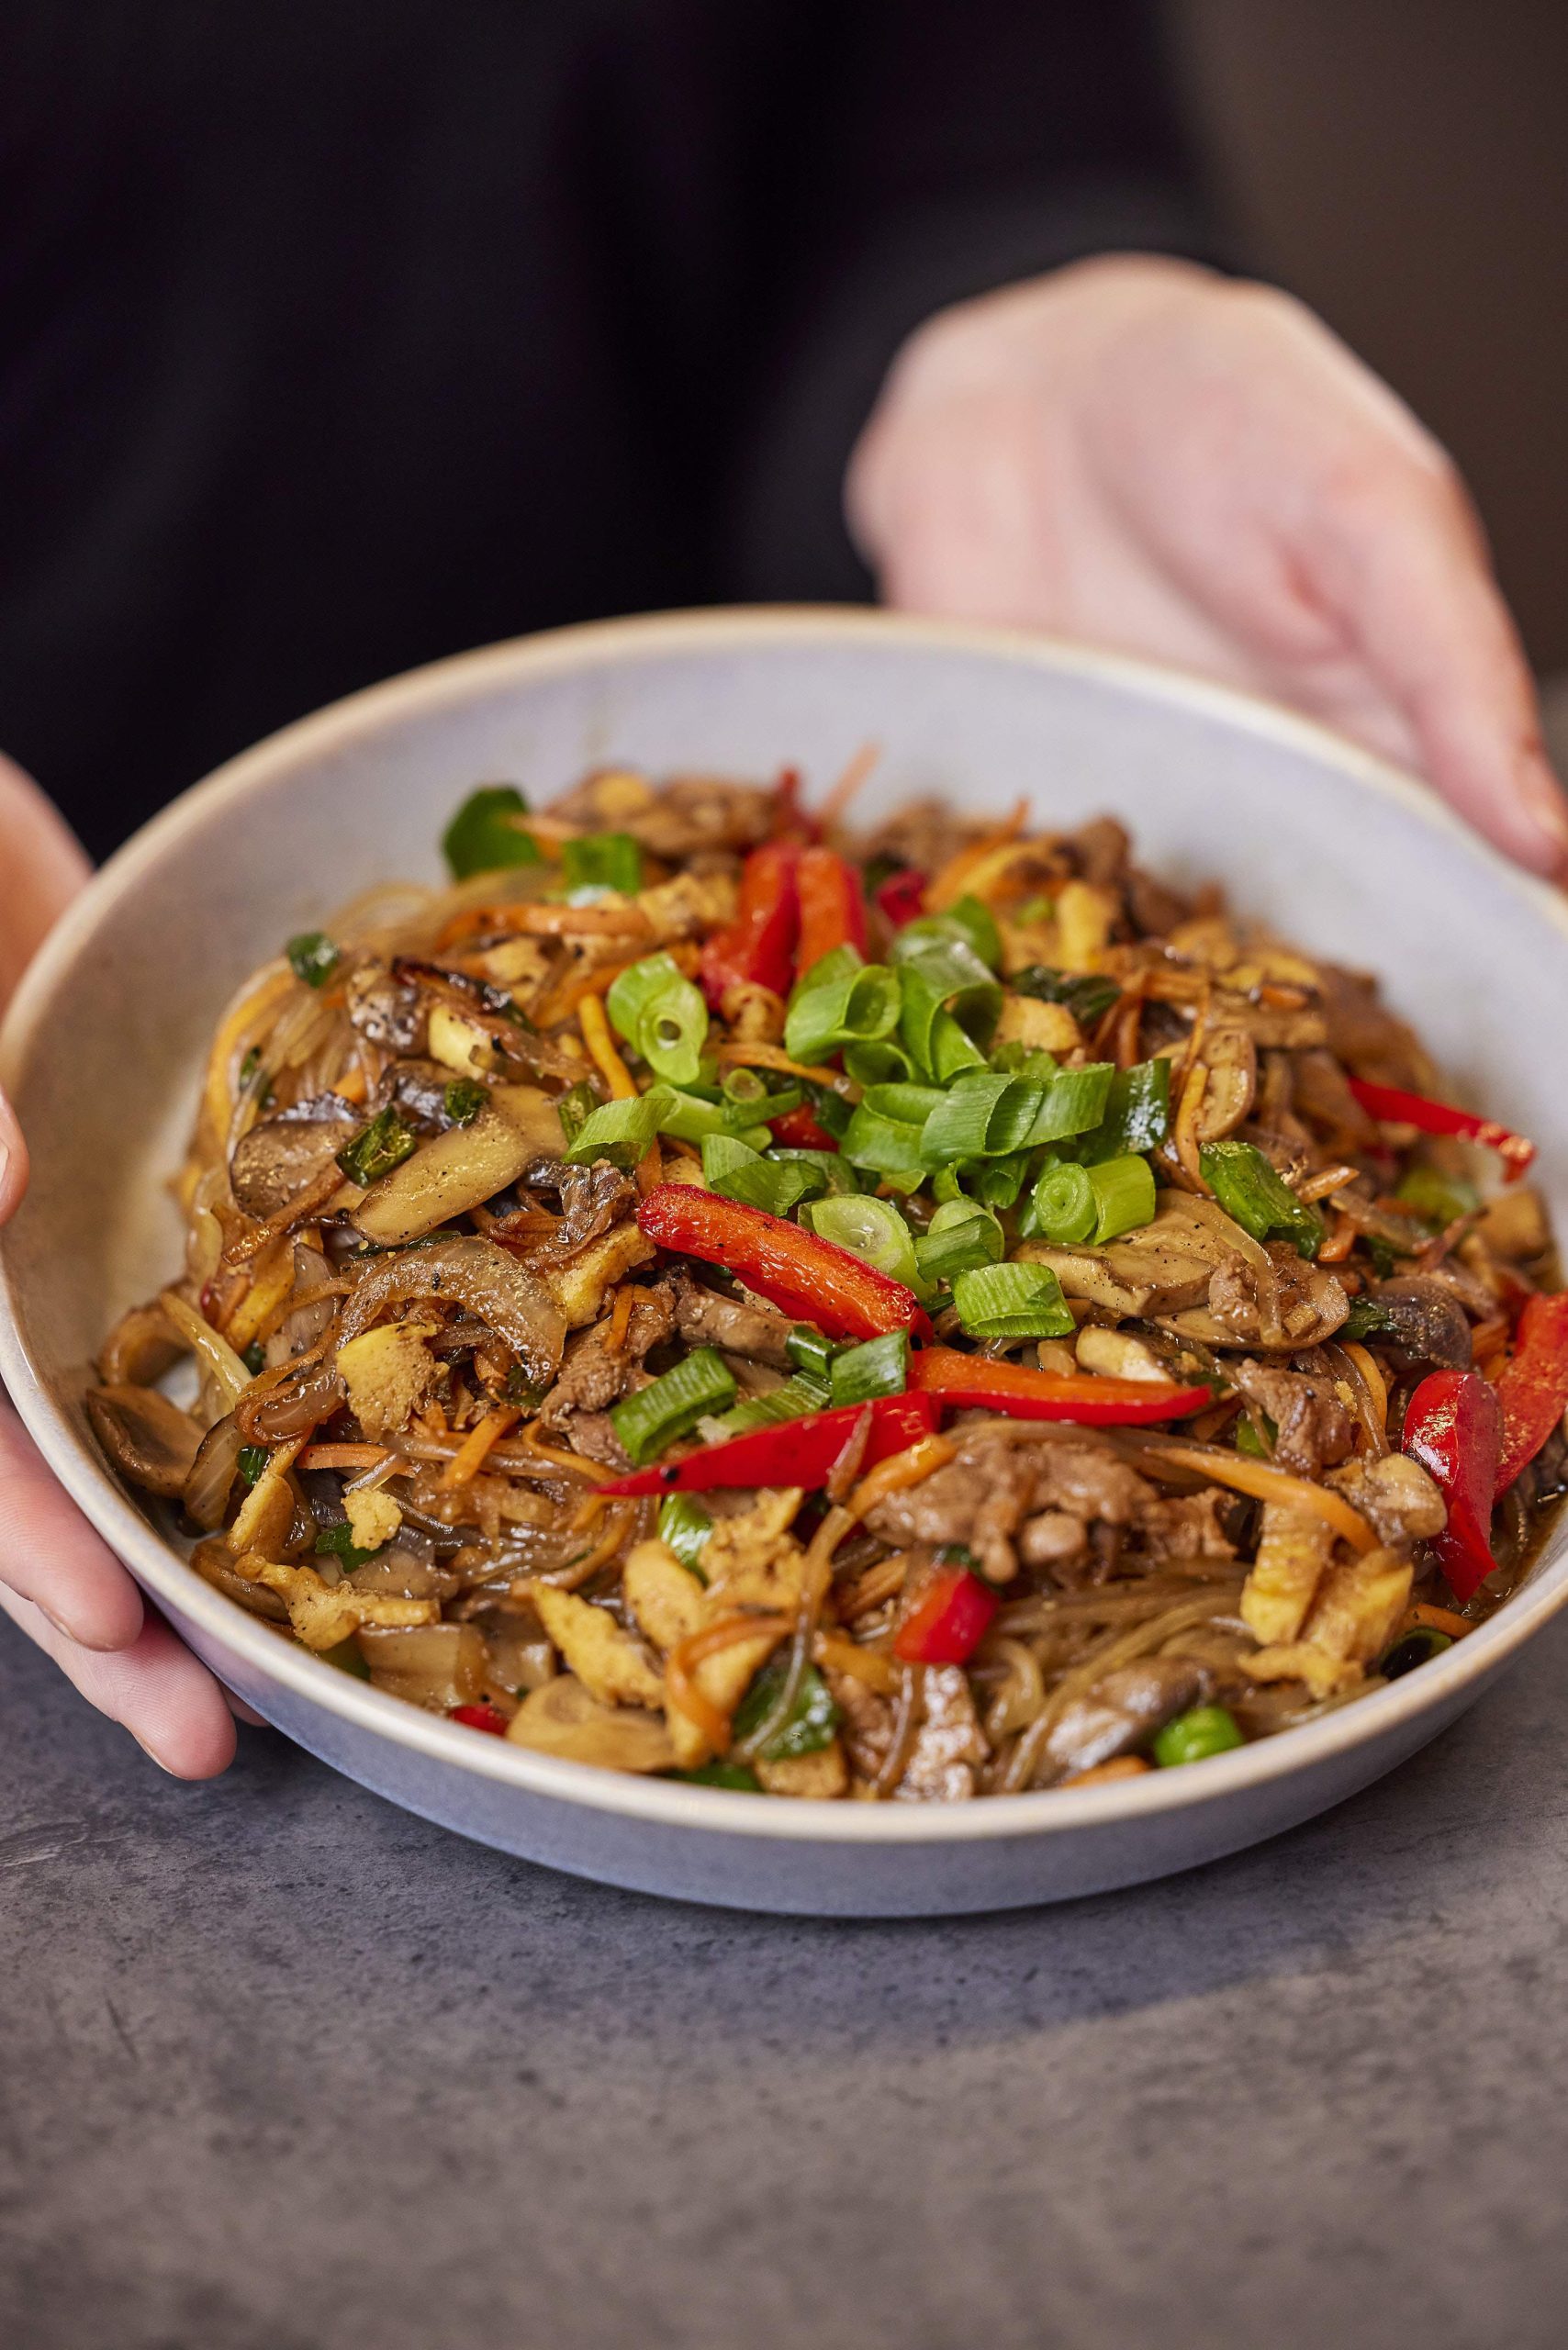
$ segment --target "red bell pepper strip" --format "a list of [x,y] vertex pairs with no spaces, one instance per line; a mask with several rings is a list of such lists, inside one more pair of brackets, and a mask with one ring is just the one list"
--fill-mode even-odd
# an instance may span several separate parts
[[831,1337],[864,1339],[903,1329],[913,1337],[929,1337],[930,1322],[912,1291],[848,1251],[767,1212],[687,1184],[656,1185],[640,1202],[637,1220],[644,1234],[660,1247],[722,1267],[795,1319],[811,1322]]
[[1568,1292],[1531,1295],[1521,1312],[1516,1330],[1514,1352],[1496,1381],[1496,1393],[1502,1414],[1503,1438],[1495,1490],[1499,1496],[1538,1454],[1568,1408]]
[[901,928],[924,912],[925,877],[917,868],[906,867],[891,873],[878,886],[873,894],[877,905],[893,928]]
[[493,1735],[505,1737],[508,1729],[508,1718],[498,1708],[487,1704],[462,1705],[451,1710],[449,1718],[475,1729]]
[[1210,1388],[1049,1372],[941,1347],[927,1347],[911,1355],[908,1386],[955,1407],[988,1408],[1006,1416],[1074,1422],[1088,1426],[1136,1425],[1185,1416],[1214,1403]]
[[728,990],[738,984],[758,984],[784,996],[790,989],[799,920],[797,869],[801,851],[794,844],[767,843],[749,854],[741,873],[736,916],[707,940],[701,953],[700,969],[703,990],[711,1009],[720,1010]]
[[998,1595],[966,1567],[937,1568],[893,1639],[892,1651],[902,1661],[918,1664],[965,1663],[979,1645],[999,1607]]
[[1412,1393],[1405,1416],[1402,1449],[1424,1467],[1440,1489],[1448,1510],[1447,1528],[1431,1546],[1452,1592],[1462,1604],[1471,1599],[1495,1567],[1488,1534],[1503,1441],[1503,1414],[1495,1390],[1477,1372],[1440,1369],[1426,1377]]
[[818,1124],[809,1108],[802,1104],[768,1122],[776,1142],[784,1147],[837,1152],[839,1142]]
[[1426,1135],[1462,1137],[1495,1150],[1503,1160],[1506,1183],[1523,1176],[1536,1156],[1536,1145],[1495,1122],[1408,1091],[1353,1078],[1349,1087],[1356,1101],[1376,1120],[1412,1125]]
[[865,1411],[873,1416],[861,1465],[863,1470],[908,1449],[934,1432],[938,1408],[929,1397],[904,1394],[878,1398],[866,1404],[839,1407],[761,1428],[672,1460],[607,1482],[596,1490],[610,1496],[769,1485],[820,1487],[853,1437]]
[[865,903],[859,870],[832,850],[816,845],[801,850],[797,871],[801,914],[797,963],[799,972],[803,976],[824,956],[847,943],[863,953],[866,944]]

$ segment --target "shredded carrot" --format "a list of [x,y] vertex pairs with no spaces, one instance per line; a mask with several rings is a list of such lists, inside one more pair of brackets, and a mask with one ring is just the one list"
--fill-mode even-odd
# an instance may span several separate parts
[[635,1516],[635,1505],[623,1503],[611,1505],[607,1511],[603,1528],[598,1539],[587,1554],[570,1561],[573,1583],[580,1583],[614,1557],[632,1528]]
[[488,932],[509,932],[515,934],[520,906],[487,905],[463,910],[452,916],[438,934],[435,942],[436,952],[443,952],[465,939]]
[[1463,1637],[1476,1628],[1472,1622],[1454,1612],[1429,1603],[1417,1603],[1408,1609],[1404,1629],[1420,1627],[1437,1629],[1457,1639]]
[[390,1455],[387,1448],[370,1443],[337,1442],[322,1442],[309,1445],[300,1456],[299,1464],[305,1470],[364,1471],[380,1466]]
[[716,1058],[720,1063],[765,1068],[833,1088],[852,1102],[859,1101],[861,1089],[841,1070],[823,1065],[802,1064],[790,1058],[780,1046],[761,1043],[729,1042],[718,1046]]
[[752,1639],[766,1639],[775,1644],[792,1628],[787,1617],[777,1616],[731,1616],[702,1628],[676,1644],[666,1662],[666,1698],[695,1725],[711,1751],[721,1752],[730,1740],[729,1718],[697,1684],[694,1674],[701,1662],[729,1648]]
[[[562,982],[554,992],[537,1006],[533,1016],[535,1027],[547,1030],[570,1015],[586,995],[603,996],[618,977],[642,958],[640,955],[626,955],[603,962],[586,973],[578,972]],[[664,949],[686,977],[695,977],[700,962],[700,949],[694,941],[683,940],[668,944]]]
[[479,1472],[490,1449],[520,1416],[520,1407],[509,1405],[491,1409],[469,1432],[456,1453],[442,1472],[440,1482],[442,1490],[456,1490],[469,1484]]
[[366,1071],[361,1067],[348,1070],[337,1079],[333,1090],[340,1098],[353,1104],[361,1104],[366,1100],[369,1088]]
[[1345,1352],[1354,1363],[1368,1389],[1381,1427],[1386,1431],[1388,1395],[1387,1384],[1374,1360],[1363,1344],[1348,1340],[1343,1342]]
[[1021,797],[1003,823],[958,853],[943,867],[927,889],[926,902],[928,912],[939,912],[966,894],[970,874],[997,850],[1011,845],[1021,830],[1027,813],[1027,801]]
[[605,1341],[606,1348],[617,1357],[623,1352],[637,1293],[633,1285],[626,1281],[616,1290]]
[[1137,1755],[1122,1755],[1077,1774],[1058,1783],[1058,1787],[1079,1789],[1124,1780],[1148,1773],[1152,1767],[1146,1758]]
[[1358,1550],[1364,1553],[1377,1547],[1377,1538],[1367,1521],[1338,1494],[1262,1462],[1203,1450],[1196,1447],[1170,1444],[1150,1449],[1150,1455],[1262,1501],[1271,1501],[1321,1517]]
[[850,1519],[860,1520],[881,1500],[923,1480],[956,1457],[957,1448],[947,1438],[935,1435],[922,1438],[913,1446],[876,1465],[858,1483],[846,1506]]
[[1331,1237],[1318,1248],[1316,1261],[1321,1264],[1343,1262],[1350,1257],[1356,1244],[1358,1230],[1352,1220],[1342,1213],[1338,1213]]
[[595,1483],[609,1482],[621,1472],[573,1452],[557,1449],[540,1441],[536,1433],[536,1423],[531,1423],[518,1439],[519,1445],[543,1461],[583,1477]]
[[1260,1004],[1271,1009],[1296,1010],[1304,1008],[1310,1000],[1306,991],[1298,987],[1272,981],[1264,981],[1258,988],[1258,999]]
[[596,995],[585,995],[577,1006],[579,1027],[588,1051],[609,1088],[612,1100],[636,1099],[638,1090],[613,1039],[602,1002]]
[[846,1674],[883,1694],[891,1695],[900,1685],[901,1674],[894,1660],[879,1651],[864,1647],[838,1633],[818,1632],[812,1651],[816,1662]]

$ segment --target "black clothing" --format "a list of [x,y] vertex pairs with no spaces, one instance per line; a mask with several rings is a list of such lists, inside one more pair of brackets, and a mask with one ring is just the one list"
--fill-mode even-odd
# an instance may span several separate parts
[[897,341],[936,305],[1111,242],[1191,247],[1190,180],[1143,6],[1123,0],[8,0],[0,52],[0,744],[31,767],[98,853],[215,762],[306,709],[417,661],[530,628],[617,610],[729,599],[865,593],[838,512],[843,463]]

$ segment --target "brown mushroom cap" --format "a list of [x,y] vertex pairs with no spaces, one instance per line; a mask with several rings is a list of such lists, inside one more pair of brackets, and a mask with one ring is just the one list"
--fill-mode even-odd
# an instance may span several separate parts
[[156,1389],[129,1384],[89,1388],[84,1401],[95,1435],[112,1464],[129,1482],[164,1498],[179,1497],[203,1439],[199,1424]]

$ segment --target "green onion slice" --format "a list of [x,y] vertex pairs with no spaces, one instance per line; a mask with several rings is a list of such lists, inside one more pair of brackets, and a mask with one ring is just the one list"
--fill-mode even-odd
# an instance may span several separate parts
[[719,1193],[781,1217],[789,1214],[802,1200],[818,1194],[824,1187],[815,1169],[768,1160],[736,1137],[717,1133],[704,1138],[701,1147],[703,1174],[710,1186]]
[[1260,1242],[1277,1237],[1290,1240],[1302,1258],[1314,1259],[1324,1237],[1323,1219],[1315,1208],[1301,1202],[1255,1145],[1232,1139],[1203,1147],[1199,1154],[1202,1175],[1224,1211]]
[[1092,1237],[1100,1245],[1152,1221],[1156,1212],[1156,1186],[1148,1161],[1140,1155],[1130,1154],[1094,1165],[1087,1170],[1095,1201],[1096,1217]]
[[631,896],[643,887],[643,853],[636,840],[625,833],[610,832],[588,834],[564,842],[562,850],[563,879],[568,893],[588,889],[606,889]]
[[701,1552],[713,1528],[712,1516],[696,1495],[684,1493],[667,1494],[661,1506],[657,1521],[657,1535],[700,1583],[707,1582],[700,1563]]
[[634,1468],[644,1465],[678,1438],[689,1433],[702,1417],[725,1410],[735,1400],[735,1379],[713,1348],[699,1348],[650,1384],[610,1406],[610,1416],[618,1437]]
[[[839,1711],[815,1665],[806,1666],[787,1715],[758,1751],[762,1760],[777,1761],[817,1751],[829,1745],[838,1728]],[[737,1741],[745,1741],[766,1725],[783,1695],[789,1670],[788,1651],[777,1655],[761,1668],[743,1697],[733,1719],[733,1735]]]
[[534,837],[514,821],[528,812],[528,803],[520,790],[510,785],[485,786],[472,793],[454,815],[442,837],[442,847],[454,879],[462,880],[478,873],[541,863],[541,853]]
[[1046,1266],[1012,1261],[958,1274],[953,1284],[954,1303],[965,1331],[977,1337],[1061,1337],[1072,1335],[1076,1325],[1055,1273]]
[[1027,1139],[1032,1146],[1089,1134],[1101,1126],[1113,1094],[1116,1072],[1112,1063],[1096,1063],[1076,1069],[1058,1071],[1048,1082],[1041,1108]]
[[983,1071],[959,1077],[933,1106],[921,1136],[921,1151],[926,1168],[940,1169],[965,1158],[1006,1156],[1024,1146],[1039,1115],[1045,1097],[1043,1088],[1026,1080]]
[[853,1166],[840,1151],[818,1150],[793,1147],[773,1146],[766,1151],[770,1163],[800,1167],[817,1177],[817,1193],[850,1193],[859,1189]]
[[477,1080],[455,1078],[445,1086],[442,1103],[447,1116],[454,1125],[466,1126],[474,1123],[488,1102],[488,1089]]
[[246,1445],[241,1447],[237,1457],[237,1468],[247,1488],[253,1488],[267,1468],[270,1458],[269,1449],[257,1445]]
[[641,1161],[658,1130],[662,1107],[655,1092],[644,1096],[617,1100],[596,1106],[584,1121],[564,1156],[568,1163],[586,1164],[602,1158],[628,1170]]
[[842,1342],[834,1341],[812,1326],[802,1324],[794,1326],[786,1343],[787,1357],[795,1368],[827,1383],[830,1379],[830,1369],[833,1359],[842,1348]]
[[958,1273],[1001,1261],[1006,1251],[1005,1235],[989,1206],[961,1195],[936,1207],[925,1233],[915,1239],[916,1262],[923,1278],[931,1284],[948,1282]]
[[908,1334],[899,1330],[843,1349],[834,1357],[830,1371],[831,1402],[834,1407],[863,1404],[878,1397],[902,1393],[907,1386],[909,1356]]
[[1076,1246],[1089,1239],[1094,1231],[1097,1218],[1097,1201],[1088,1169],[1054,1157],[1047,1160],[1034,1186],[1028,1205],[1019,1224],[1025,1237],[1038,1237],[1057,1246]]
[[898,970],[902,990],[898,1034],[919,1070],[942,1081],[966,1066],[983,1065],[983,1047],[991,1043],[1001,1011],[1002,987],[982,959],[964,939],[923,940],[916,950],[900,960]]
[[703,1433],[714,1441],[726,1441],[765,1427],[779,1424],[826,1409],[832,1397],[828,1382],[801,1371],[773,1389],[743,1398],[729,1410],[705,1423]]
[[849,1045],[882,1039],[891,1034],[899,1019],[901,992],[898,976],[885,965],[866,965],[856,948],[846,942],[818,960],[792,991],[786,1021],[785,1047],[794,1059],[815,1063]]
[[1081,1027],[1093,1027],[1117,1000],[1121,990],[1114,980],[1100,975],[1070,974],[1036,964],[1012,975],[1007,983],[1012,991],[1041,1001],[1066,1004]]
[[337,1163],[350,1181],[365,1188],[400,1165],[416,1150],[417,1136],[393,1105],[384,1108],[336,1154]]
[[1110,1081],[1103,1116],[1092,1133],[1087,1133],[1078,1154],[1087,1163],[1112,1158],[1131,1152],[1148,1152],[1165,1141],[1170,1129],[1170,1062],[1159,1058],[1115,1073]]
[[611,1024],[659,1078],[678,1086],[694,1083],[699,1077],[709,1024],[708,1008],[700,990],[681,971],[666,953],[644,958],[619,975],[607,991],[606,1007]]
[[980,900],[966,894],[942,913],[919,917],[900,928],[890,950],[890,959],[896,965],[922,953],[932,942],[941,943],[956,938],[994,972],[1002,958],[1002,943],[995,919]]
[[[697,1144],[711,1135],[732,1135],[760,1152],[772,1140],[767,1126],[756,1123],[759,1113],[756,1105],[711,1100],[692,1091],[673,1088],[661,1082],[651,1087],[642,1100],[656,1105],[657,1132]],[[781,1115],[801,1099],[798,1089],[766,1097],[763,1107],[768,1116]]]
[[591,1085],[586,1080],[579,1080],[557,1100],[556,1106],[567,1145],[575,1141],[584,1124],[598,1105],[598,1098]]
[[308,986],[319,990],[327,985],[338,968],[341,959],[340,948],[324,934],[317,931],[297,934],[286,943],[286,956],[295,977]]
[[913,1236],[903,1217],[891,1203],[864,1193],[822,1199],[803,1208],[801,1220],[821,1237],[850,1251],[870,1265],[921,1294],[926,1289],[916,1264]]

